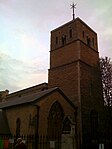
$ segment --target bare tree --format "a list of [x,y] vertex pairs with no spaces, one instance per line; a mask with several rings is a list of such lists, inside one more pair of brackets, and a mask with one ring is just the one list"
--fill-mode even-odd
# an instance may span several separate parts
[[102,79],[103,91],[104,101],[106,106],[112,106],[112,64],[111,59],[107,57],[103,58],[101,56],[100,61],[100,67]]

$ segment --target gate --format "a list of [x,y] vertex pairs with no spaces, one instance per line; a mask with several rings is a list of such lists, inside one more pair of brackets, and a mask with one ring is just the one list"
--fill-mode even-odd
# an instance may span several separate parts
[[[28,136],[23,135],[22,136],[18,136],[22,138],[24,143],[27,145],[27,149],[69,149],[67,148],[72,149],[76,149],[73,146],[74,142],[73,141],[73,137],[69,135],[70,136],[65,135],[67,136],[63,135],[65,136],[62,135],[60,138],[60,135],[54,136],[43,136],[27,135]],[[14,149],[15,144],[16,146],[16,141],[18,137],[16,136],[1,136],[0,139],[0,149]],[[7,148],[6,146],[7,143]]]

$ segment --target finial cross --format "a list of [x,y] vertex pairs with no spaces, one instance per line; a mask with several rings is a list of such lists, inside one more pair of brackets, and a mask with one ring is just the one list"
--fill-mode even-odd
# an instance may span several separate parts
[[74,4],[74,1],[73,4],[69,5],[71,6],[71,9],[73,9],[73,21],[75,19],[75,15],[74,10],[76,9],[76,5],[78,4]]

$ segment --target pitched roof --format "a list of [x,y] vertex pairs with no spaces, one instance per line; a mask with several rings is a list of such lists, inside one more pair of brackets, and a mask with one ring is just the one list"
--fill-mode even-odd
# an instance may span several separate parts
[[4,111],[0,109],[0,135],[9,134],[11,134],[10,131],[8,124],[8,122]]
[[16,96],[13,100],[9,100],[8,102],[8,100],[5,102],[0,103],[0,109],[6,108],[19,105],[24,104],[32,103],[36,101],[36,102],[40,101],[41,98],[48,95],[53,92],[57,90],[59,92],[60,92],[61,95],[64,96],[65,99],[75,108],[77,108],[75,106],[67,97],[58,87],[53,88],[49,89],[39,92],[33,93],[23,96]]
[[33,93],[23,96],[18,96],[13,99],[14,100],[9,100],[8,102],[8,100],[5,102],[0,103],[0,109],[6,108],[9,107],[23,104],[30,103],[37,101],[42,97],[50,93],[56,89],[56,87],[54,88],[49,89],[39,92]]
[[14,96],[19,96],[23,95],[21,96],[28,94],[36,92],[39,92],[43,90],[48,89],[48,84],[46,83],[42,83],[31,87],[20,90],[7,95],[7,99],[9,100],[11,97],[11,99],[16,97]]

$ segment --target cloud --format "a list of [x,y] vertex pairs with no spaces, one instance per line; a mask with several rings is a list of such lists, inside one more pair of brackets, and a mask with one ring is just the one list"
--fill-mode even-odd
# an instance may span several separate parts
[[[36,83],[43,82],[43,80],[47,80],[47,71],[49,58],[50,40],[50,31],[55,28],[71,20],[72,18],[72,9],[70,9],[71,0],[61,0],[63,1],[57,0],[58,1],[52,0],[40,0],[42,1],[34,0],[0,0],[0,29],[1,27],[0,36],[0,55],[0,69],[1,73],[0,74],[0,84],[2,84],[1,88],[5,89],[7,88],[12,91],[15,90],[30,86]],[[112,34],[111,30],[112,22],[111,11],[112,5],[111,0],[101,0],[97,1],[95,0],[91,2],[90,0],[77,0],[77,8],[75,11],[76,16],[78,16],[92,28],[98,33],[98,39],[100,50],[100,55],[112,56],[111,52]]]
[[8,90],[13,91],[30,86],[36,84],[43,82],[43,81],[45,77],[46,79],[44,82],[47,81],[47,73],[47,69],[43,65],[42,61],[35,59],[29,62],[25,62],[14,59],[7,55],[3,53],[0,53],[0,78],[1,90],[10,89]]
[[[112,58],[112,45],[111,47],[112,39],[112,28],[111,30],[112,23],[112,19],[111,15],[112,11],[112,5],[111,0],[104,1],[106,0],[93,1],[91,5],[91,1],[87,0],[86,1],[86,3],[84,0],[84,6],[81,5],[82,10],[80,10],[81,12],[80,11],[81,15],[83,11],[84,15],[83,15],[85,22],[97,33],[98,37],[98,42],[99,52],[100,56],[104,56],[103,57],[107,56]],[[83,8],[85,7],[86,9]],[[88,14],[89,11],[89,16]]]

